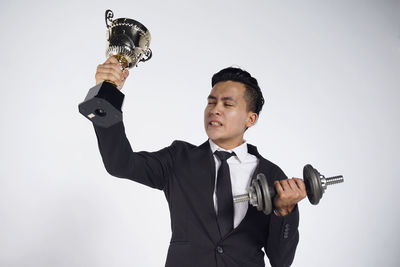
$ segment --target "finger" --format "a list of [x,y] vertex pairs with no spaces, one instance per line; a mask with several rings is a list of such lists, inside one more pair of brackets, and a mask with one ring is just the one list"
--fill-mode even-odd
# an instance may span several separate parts
[[124,69],[122,73],[122,77],[121,82],[125,82],[127,78],[129,75],[129,74],[128,70]]
[[122,73],[122,70],[120,64],[116,64],[112,63],[113,64],[109,63],[111,64],[104,64],[98,65],[97,70],[112,70],[117,72]]
[[119,64],[119,61],[113,56],[109,57],[105,62],[105,64],[114,63],[115,64]]
[[101,68],[97,70],[96,75],[111,75],[115,77],[116,79],[121,80],[122,80],[123,77],[121,72],[117,71],[113,69],[105,69]]
[[280,183],[284,191],[290,191],[291,189],[291,187],[289,183],[289,179],[283,179],[285,180],[280,180]]
[[296,182],[292,179],[288,179],[287,181],[290,188],[290,190],[295,191],[297,191],[298,188]]
[[128,69],[124,69],[123,72],[123,77],[124,81],[129,75],[129,73]]
[[301,179],[296,178],[295,181],[296,183],[298,188],[299,188],[302,198],[305,198],[307,195],[305,184],[303,180]]
[[284,190],[280,182],[281,181],[275,181],[274,184],[275,184],[275,188],[277,193],[277,195],[282,195],[284,192]]
[[99,65],[97,69],[97,73],[104,74],[110,74],[114,75],[117,79],[121,80],[122,78],[122,72],[119,68],[119,67],[114,64],[110,64],[106,65]]
[[290,185],[291,189],[290,193],[293,198],[296,199],[296,203],[297,202],[302,199],[306,196],[305,191],[304,191],[301,189],[299,184],[302,182],[301,179],[295,178],[293,178],[288,181],[288,182]]
[[305,184],[303,180],[299,178],[293,178],[293,179],[297,186],[300,190],[305,190]]

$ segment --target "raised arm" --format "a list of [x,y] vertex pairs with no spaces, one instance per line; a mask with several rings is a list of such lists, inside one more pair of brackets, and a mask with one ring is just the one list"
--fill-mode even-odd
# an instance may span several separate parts
[[[98,142],[98,146],[107,172],[114,176],[122,178],[127,178],[154,188],[163,190],[166,185],[167,179],[171,176],[173,161],[173,145],[155,152],[133,152],[130,144],[126,136],[123,122],[122,121],[108,128],[104,128],[93,124]],[[128,70],[122,71],[119,63],[114,57],[110,57],[107,61],[97,67],[97,71],[95,76],[97,85],[105,80],[111,81],[118,85],[118,89],[121,90],[125,81],[129,74]]]
[[100,151],[104,165],[108,173],[119,178],[126,178],[154,188],[162,190],[165,188],[168,178],[172,175],[173,157],[173,152],[174,148],[173,144],[158,151],[154,152],[149,152],[143,151],[134,153],[125,134],[123,122],[120,122],[108,128],[105,128],[94,126],[98,142],[99,151]]

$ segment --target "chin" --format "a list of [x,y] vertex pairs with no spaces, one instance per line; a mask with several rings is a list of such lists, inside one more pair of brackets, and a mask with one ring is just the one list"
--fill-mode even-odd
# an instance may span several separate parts
[[206,131],[208,137],[212,140],[218,141],[225,140],[230,138],[230,136],[227,136],[225,131],[221,131],[224,129],[211,129],[207,128]]
[[208,131],[206,131],[208,137],[212,140],[216,140],[221,138],[221,135],[219,134]]
[[206,132],[208,137],[213,140],[217,137],[215,134],[209,133],[207,130]]
[[227,139],[223,136],[219,134],[208,134],[208,136],[212,141],[216,142]]

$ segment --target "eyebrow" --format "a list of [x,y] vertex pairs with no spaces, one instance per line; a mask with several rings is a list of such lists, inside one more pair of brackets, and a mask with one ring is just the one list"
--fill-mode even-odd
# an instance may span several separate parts
[[[223,97],[222,100],[228,100],[232,101],[236,103],[237,101],[233,98],[229,96],[225,97]],[[218,99],[214,96],[210,95],[207,97],[208,100],[213,99],[211,100],[215,100]]]

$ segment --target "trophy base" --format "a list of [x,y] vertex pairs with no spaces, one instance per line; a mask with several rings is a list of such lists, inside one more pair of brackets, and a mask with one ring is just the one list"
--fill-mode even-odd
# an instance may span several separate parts
[[88,93],[84,101],[79,106],[79,112],[96,125],[102,127],[107,128],[121,121],[122,121],[122,112],[121,108],[123,103],[124,98],[124,94],[119,90],[111,83],[105,81],[91,88]]

